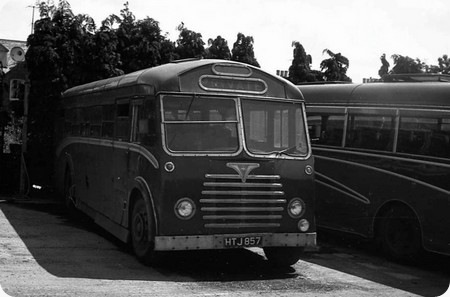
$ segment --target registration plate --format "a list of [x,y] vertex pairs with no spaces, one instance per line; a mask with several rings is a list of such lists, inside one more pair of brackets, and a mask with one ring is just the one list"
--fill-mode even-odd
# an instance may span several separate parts
[[224,238],[224,246],[227,248],[231,248],[236,247],[234,248],[243,247],[254,247],[261,246],[262,242],[262,237],[260,236],[243,236],[229,237],[229,236]]

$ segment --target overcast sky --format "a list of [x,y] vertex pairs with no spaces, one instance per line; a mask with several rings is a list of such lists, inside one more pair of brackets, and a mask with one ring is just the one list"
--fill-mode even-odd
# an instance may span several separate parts
[[[239,32],[254,38],[255,55],[262,68],[275,74],[276,70],[288,70],[293,57],[292,41],[299,41],[313,60],[312,69],[319,69],[320,62],[330,56],[322,53],[325,48],[345,56],[350,60],[348,75],[355,82],[361,82],[362,78],[373,77],[378,78],[378,70],[381,65],[380,56],[385,53],[392,68],[393,64],[391,57],[394,53],[420,59],[428,64],[437,64],[437,58],[450,53],[450,3],[446,0],[321,0],[311,1],[303,0],[128,0],[130,10],[138,20],[148,16],[158,21],[163,32],[167,32],[172,42],[178,38],[177,27],[182,21],[187,28],[202,34],[204,42],[219,35],[226,39],[231,50]],[[0,0],[0,39],[25,40],[30,33],[34,0]],[[95,19],[97,26],[110,14],[119,14],[126,0],[69,0],[73,12],[87,14]],[[35,19],[40,16],[36,8]]]

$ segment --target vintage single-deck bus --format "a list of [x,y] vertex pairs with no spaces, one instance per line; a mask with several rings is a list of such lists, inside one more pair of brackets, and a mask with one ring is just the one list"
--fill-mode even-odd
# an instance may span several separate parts
[[316,246],[313,160],[307,131],[303,97],[295,86],[282,79],[245,64],[221,60],[196,60],[172,63],[72,88],[64,92],[61,105],[60,140],[56,153],[57,184],[64,195],[68,205],[86,213],[97,223],[123,241],[131,243],[138,259],[147,264],[153,264],[159,260],[162,251],[262,247],[269,261],[284,265],[290,265],[298,261],[303,248]]
[[444,254],[450,255],[450,83],[436,82],[386,82],[362,84],[299,85],[306,101],[309,132],[316,161],[317,224],[321,227],[358,234],[368,238],[374,238],[388,255],[404,260],[417,257],[423,249]]

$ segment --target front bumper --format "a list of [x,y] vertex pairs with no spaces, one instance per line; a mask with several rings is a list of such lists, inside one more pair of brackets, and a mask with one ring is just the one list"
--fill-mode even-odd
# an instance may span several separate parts
[[[155,237],[155,250],[163,251],[180,250],[220,249],[251,247],[316,247],[316,232],[312,233],[258,233],[236,234],[204,235],[176,236],[159,236]],[[262,239],[257,243],[251,240],[233,240],[236,239],[257,238]],[[231,247],[225,243],[231,240],[235,241],[235,244]],[[238,243],[242,241],[242,245]]]

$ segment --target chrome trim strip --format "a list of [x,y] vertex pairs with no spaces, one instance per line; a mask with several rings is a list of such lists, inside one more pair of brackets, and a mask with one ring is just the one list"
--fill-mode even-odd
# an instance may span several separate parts
[[201,211],[211,211],[215,212],[220,211],[228,211],[245,212],[264,211],[282,211],[285,209],[282,207],[201,207]]
[[[325,179],[331,183],[327,183],[322,181],[318,179],[315,180],[317,183],[332,189],[352,198],[361,202],[365,204],[370,204],[370,200],[366,197],[341,183],[337,182],[337,181],[326,176],[320,173],[316,172],[316,176]],[[338,185],[338,187],[333,185],[332,184]],[[344,189],[348,191],[346,191],[342,190]]]
[[[450,195],[450,191],[444,189],[417,179],[413,178],[403,175],[390,171],[372,166],[367,165],[355,162],[343,160],[342,159],[326,157],[322,156],[315,155],[316,158],[321,159],[347,164],[373,170],[385,174],[393,176],[410,181],[411,182],[430,188],[443,193],[446,195]],[[378,157],[380,156],[378,155],[374,155]],[[436,166],[440,166],[442,165],[438,165]],[[446,167],[448,166],[443,166]]]
[[[231,93],[246,94],[264,95],[268,91],[268,87],[267,83],[263,80],[258,78],[242,77],[243,76],[237,77],[221,75],[201,75],[198,82],[201,88],[206,91],[215,91]],[[233,89],[231,88],[225,89],[207,86],[203,82],[204,79],[213,79],[227,81],[233,81],[240,82],[244,84],[249,82],[253,82],[262,83],[263,89],[259,91],[253,90]]]
[[[205,178],[210,178],[221,179],[219,178],[226,179],[240,179],[242,178],[238,175],[234,174],[205,174]],[[249,175],[247,178],[247,180],[252,179],[256,180],[267,179],[277,179],[277,180],[281,179],[281,176],[279,175]]]
[[[313,146],[313,150],[329,152],[343,153],[347,154],[363,156],[375,157],[382,158],[399,161],[403,161],[417,163],[421,164],[437,166],[441,167],[450,168],[450,164],[435,162],[431,161],[419,160],[411,158],[404,157],[398,156],[393,156],[382,154],[373,153],[367,152],[361,152],[350,150],[340,147],[336,149],[334,148],[328,148]],[[323,157],[315,153],[314,156],[317,158]],[[428,156],[419,155],[422,157],[426,157]],[[387,153],[392,153],[391,151]]]
[[282,219],[282,215],[205,215],[204,214],[203,219],[208,220],[222,219],[239,220],[247,219],[249,220],[268,219],[274,219],[272,220],[278,219]]
[[204,225],[205,228],[248,228],[267,227],[279,227],[282,225],[279,223],[235,223],[227,224],[213,223],[209,223]]
[[252,203],[257,204],[261,203],[262,204],[270,204],[283,203],[287,203],[287,199],[225,199],[217,199],[211,198],[213,199],[200,199],[199,203],[231,203],[246,204],[250,204]]
[[208,187],[240,187],[245,188],[258,187],[262,187],[277,188],[282,187],[282,184],[278,183],[267,183],[269,184],[263,183],[265,184],[259,183],[245,183],[229,182],[231,183],[223,182],[205,182],[204,181],[203,186]]
[[[241,77],[250,77],[253,73],[252,69],[249,67],[245,65],[233,64],[221,63],[217,63],[213,65],[212,66],[212,72],[218,75],[238,76]],[[223,72],[216,69],[216,67],[222,67],[227,68],[225,67],[236,68],[241,68],[247,70],[248,72],[247,74],[243,74],[234,72]]]
[[216,190],[203,190],[201,193],[204,195],[255,195],[265,196],[270,195],[275,195],[280,196],[285,194],[284,191],[242,191],[222,190],[224,191]]
[[122,149],[131,151],[137,153],[142,156],[146,159],[152,164],[155,169],[159,169],[159,163],[155,156],[144,147],[138,144],[126,142],[117,141],[105,139],[94,138],[80,137],[67,137],[61,141],[56,150],[56,155],[59,156],[64,149],[69,145],[78,143],[99,146],[107,147]]

